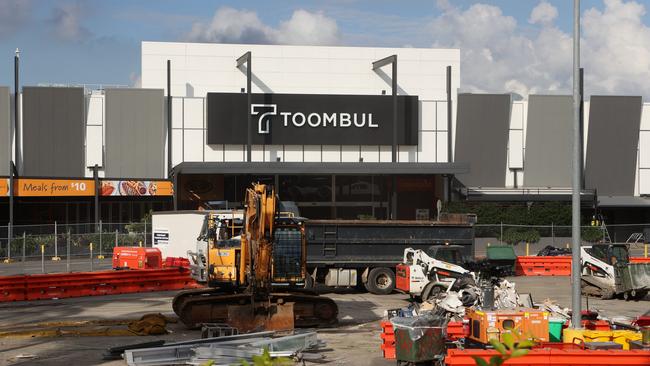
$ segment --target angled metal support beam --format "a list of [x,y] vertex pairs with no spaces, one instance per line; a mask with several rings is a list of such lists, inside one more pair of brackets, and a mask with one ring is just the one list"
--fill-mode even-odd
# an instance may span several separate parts
[[372,63],[372,69],[375,70],[380,68],[389,64],[397,63],[397,55],[393,55],[389,56],[379,60]]
[[246,75],[247,77],[247,85],[246,89],[247,93],[247,157],[247,162],[251,162],[252,150],[252,130],[251,126],[252,122],[251,110],[252,98],[251,92],[252,80],[252,54],[250,50],[236,60],[237,68],[240,68],[245,62],[247,65]]

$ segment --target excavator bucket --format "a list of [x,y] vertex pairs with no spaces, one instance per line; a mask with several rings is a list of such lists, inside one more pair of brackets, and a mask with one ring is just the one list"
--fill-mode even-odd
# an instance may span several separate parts
[[252,307],[250,304],[242,305],[228,305],[228,324],[243,333],[254,331],[271,330],[290,330],[294,329],[294,314],[293,303],[279,304],[273,304],[261,302],[256,302]]

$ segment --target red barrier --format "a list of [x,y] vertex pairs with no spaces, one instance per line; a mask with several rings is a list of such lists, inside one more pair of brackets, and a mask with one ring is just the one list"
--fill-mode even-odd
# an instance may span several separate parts
[[190,276],[189,270],[182,268],[167,268],[169,269],[136,270],[89,272],[4,277],[0,278],[0,302],[13,301],[51,299],[76,297],[109,295],[131,293],[175,290],[200,287]]
[[[565,366],[588,365],[641,365],[646,366],[650,364],[650,351],[642,350],[595,350],[542,348],[530,350],[526,356],[511,359],[505,362],[505,365],[521,365],[540,366],[544,365]],[[472,366],[476,365],[473,356],[480,357],[489,362],[489,358],[499,353],[493,350],[471,349],[457,350],[459,349],[449,349],[444,363],[449,366]]]
[[631,263],[650,263],[650,257],[631,257],[630,260]]
[[516,274],[520,276],[571,276],[571,257],[567,256],[518,256],[516,263]]
[[181,257],[166,257],[164,262],[163,263],[163,267],[185,267],[189,269],[190,265],[189,259]]

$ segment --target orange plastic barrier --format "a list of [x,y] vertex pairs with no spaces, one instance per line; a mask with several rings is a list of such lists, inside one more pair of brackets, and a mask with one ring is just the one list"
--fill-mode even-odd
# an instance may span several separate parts
[[516,263],[516,274],[520,276],[571,276],[571,257],[567,256],[518,256]]
[[175,290],[201,287],[190,276],[190,270],[183,268],[170,268],[166,269],[153,269],[70,273],[0,277],[0,302],[51,299],[131,293],[161,291]]
[[[532,349],[526,356],[510,359],[504,365],[519,365],[540,366],[544,365],[565,366],[588,365],[634,365],[645,366],[650,365],[650,351],[640,350],[593,350],[571,349],[544,348],[542,349]],[[489,362],[489,358],[499,353],[493,350],[471,349],[457,350],[459,349],[449,349],[444,363],[449,366],[476,366],[473,356],[480,357]]]
[[630,260],[631,263],[650,263],[650,257],[631,257]]
[[395,343],[394,332],[392,324],[390,321],[381,321],[380,325],[382,329],[382,333],[380,335],[381,340],[382,338],[382,343],[380,347],[383,353],[383,357],[386,359],[396,359],[395,347]]

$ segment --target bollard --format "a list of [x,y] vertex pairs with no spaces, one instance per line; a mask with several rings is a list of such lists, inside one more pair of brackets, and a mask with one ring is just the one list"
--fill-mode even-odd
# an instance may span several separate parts
[[68,229],[67,236],[67,244],[66,263],[66,268],[67,272],[70,272],[70,232]]
[[42,273],[45,273],[44,264],[44,255],[45,245],[43,244],[41,244],[41,269]]
[[93,269],[93,244],[92,241],[89,245],[90,251],[90,270],[92,273]]
[[99,252],[98,259],[102,260],[105,258],[103,254],[102,247],[102,222],[100,219],[99,226]]
[[570,244],[568,243],[566,243],[566,248],[569,249],[570,248]]
[[529,244],[530,243],[526,242],[526,256],[529,256]]
[[644,258],[648,258],[648,244],[646,244],[648,243],[644,244]]
[[142,242],[140,239],[139,243],[139,247],[142,247]]
[[118,245],[118,230],[115,230],[115,245],[113,246],[117,247]]
[[57,223],[55,220],[54,227],[54,243],[55,253],[54,257],[52,257],[51,261],[60,261],[61,259],[58,255],[58,228]]

